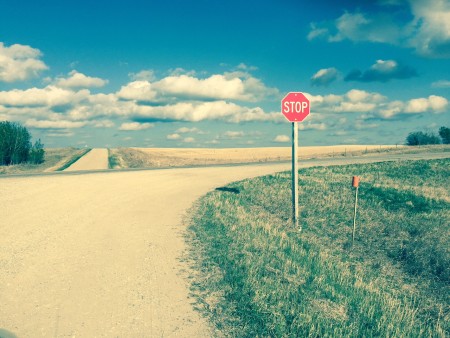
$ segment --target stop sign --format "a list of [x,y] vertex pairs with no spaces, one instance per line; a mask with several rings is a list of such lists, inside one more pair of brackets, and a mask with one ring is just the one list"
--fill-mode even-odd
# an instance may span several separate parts
[[288,121],[293,122],[300,122],[304,120],[308,116],[310,112],[310,102],[303,93],[299,92],[290,92],[282,99],[281,104],[282,113],[286,117]]

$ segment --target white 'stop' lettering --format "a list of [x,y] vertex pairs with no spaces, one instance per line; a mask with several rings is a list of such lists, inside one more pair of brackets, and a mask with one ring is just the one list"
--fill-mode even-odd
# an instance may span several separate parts
[[301,102],[295,101],[297,102],[290,101],[286,101],[288,102],[284,102],[283,107],[283,113],[302,113],[307,109],[309,105],[308,102]]

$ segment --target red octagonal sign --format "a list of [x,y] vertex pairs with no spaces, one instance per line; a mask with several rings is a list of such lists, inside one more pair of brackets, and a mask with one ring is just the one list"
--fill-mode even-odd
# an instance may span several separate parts
[[304,94],[300,92],[290,92],[282,99],[281,104],[282,113],[286,117],[288,121],[293,122],[300,122],[304,120],[308,116],[310,112],[310,102],[308,98]]

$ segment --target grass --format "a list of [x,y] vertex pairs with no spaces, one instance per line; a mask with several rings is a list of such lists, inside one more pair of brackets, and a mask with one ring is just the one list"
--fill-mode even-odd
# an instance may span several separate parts
[[[450,236],[450,181],[450,159],[443,160],[390,162],[371,164],[302,169],[299,176],[302,234],[292,227],[290,177],[290,172],[234,183],[227,187],[210,193],[200,200],[194,208],[189,227],[190,258],[196,272],[192,279],[192,292],[196,296],[198,308],[206,314],[217,329],[228,336],[241,337],[375,337],[444,337],[450,334],[450,254],[448,248]],[[354,194],[351,184],[352,175],[361,175],[356,241],[353,246],[351,240]]]
[[[110,169],[130,168],[153,168],[186,167],[200,165],[214,165],[236,163],[248,163],[286,161],[291,160],[291,147],[273,147],[271,148],[224,148],[220,149],[196,148],[117,148],[109,149],[109,165]],[[354,156],[369,156],[383,154],[393,154],[448,152],[450,149],[450,145],[439,145],[415,147],[397,146],[368,146],[348,145],[350,146],[314,147],[301,147],[299,150],[299,158],[353,157]]]
[[120,161],[120,159],[117,153],[117,151],[115,151],[112,149],[108,148],[108,168],[111,169],[117,169],[121,168]]
[[133,168],[139,168],[154,167],[154,166],[150,158],[144,153],[138,150],[130,148],[115,148],[111,149],[108,149],[108,160],[110,169]]
[[69,148],[49,148],[45,149],[45,156],[43,164],[32,164],[26,163],[17,165],[5,166],[0,166],[0,174],[25,174],[40,173],[50,171],[58,171],[63,170],[69,166],[90,150],[91,149],[80,149],[71,147]]

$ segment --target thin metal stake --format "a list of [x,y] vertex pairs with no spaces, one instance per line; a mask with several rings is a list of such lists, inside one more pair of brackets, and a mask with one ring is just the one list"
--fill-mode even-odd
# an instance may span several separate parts
[[357,205],[358,201],[358,191],[359,187],[356,187],[355,198],[354,216],[353,223],[352,243],[353,244],[355,238],[356,224]]
[[303,229],[299,224],[298,198],[298,122],[292,122],[292,192],[293,214],[293,219],[295,228],[299,228],[299,232]]

